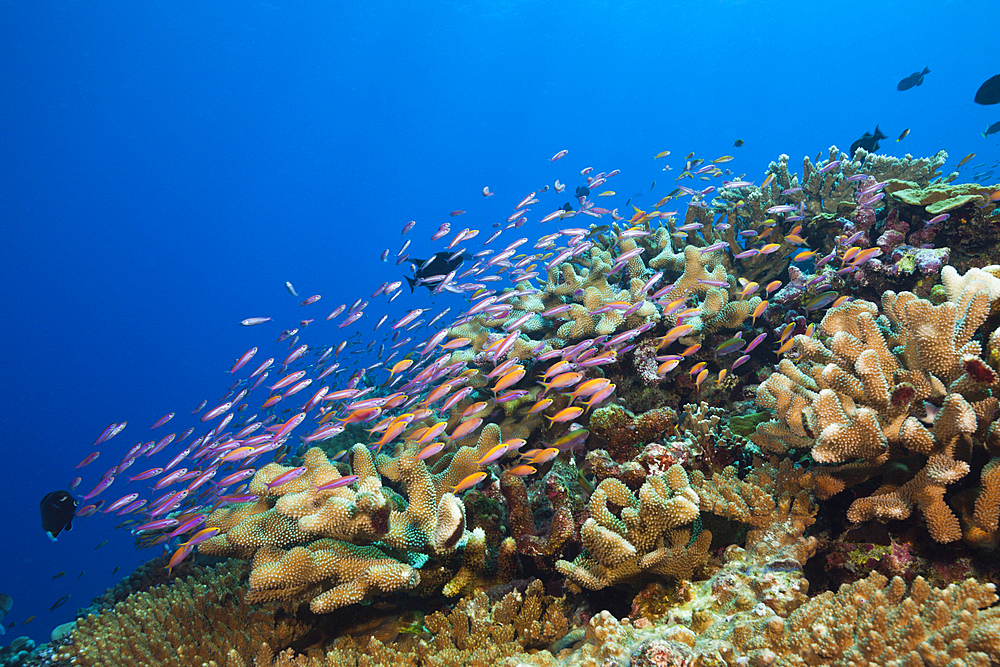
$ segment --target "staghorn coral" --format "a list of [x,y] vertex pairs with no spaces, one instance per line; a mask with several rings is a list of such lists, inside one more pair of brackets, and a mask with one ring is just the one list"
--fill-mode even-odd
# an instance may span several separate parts
[[[891,480],[871,496],[854,500],[846,516],[853,522],[908,517],[914,504],[922,510],[932,537],[939,542],[950,542],[962,537],[958,519],[943,499],[947,486],[970,472],[968,446],[977,432],[981,438],[997,410],[997,399],[990,395],[999,378],[979,356],[981,345],[971,338],[988,316],[993,298],[990,281],[974,273],[962,281],[948,270],[949,301],[936,306],[910,293],[883,293],[883,315],[876,318],[877,308],[872,302],[856,301],[830,309],[820,324],[826,339],[812,339],[800,334],[793,339],[800,354],[797,364],[786,358],[758,389],[758,404],[775,412],[775,419],[760,424],[751,438],[760,448],[781,453],[790,448],[808,448],[818,464],[845,464],[817,470],[817,491],[822,499],[873,476],[898,471],[890,464],[916,454],[923,457],[923,466],[904,482]],[[925,400],[940,401],[941,407],[929,431],[911,412]],[[979,526],[984,531],[993,532],[997,526]]]
[[[711,533],[704,530],[692,539],[691,529],[681,528],[698,518],[698,498],[681,466],[673,464],[665,474],[647,477],[637,497],[623,484],[615,479],[605,479],[596,488],[589,502],[590,517],[584,524],[580,534],[585,551],[572,562],[561,560],[556,563],[557,570],[580,585],[595,590],[633,579],[645,572],[682,579],[691,577],[695,568],[707,560],[707,551],[711,541]],[[623,508],[619,517],[609,508],[611,504]]]

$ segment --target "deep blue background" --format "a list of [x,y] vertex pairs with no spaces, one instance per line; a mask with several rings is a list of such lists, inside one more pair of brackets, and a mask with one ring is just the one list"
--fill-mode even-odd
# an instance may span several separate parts
[[[726,153],[738,156],[728,167],[758,182],[768,162],[787,152],[795,165],[835,143],[844,149],[878,122],[888,136],[882,153],[928,155],[945,147],[953,165],[968,152],[980,153],[972,163],[997,160],[997,138],[978,134],[1000,118],[1000,107],[978,107],[971,100],[980,82],[1000,71],[994,15],[979,2],[575,2],[418,3],[62,2],[17,0],[0,5],[0,313],[0,447],[4,462],[1,591],[15,597],[7,622],[39,615],[25,630],[39,640],[143,559],[108,518],[84,520],[53,545],[39,529],[38,503],[43,493],[66,485],[106,424],[128,419],[128,429],[105,448],[80,490],[84,491],[167,411],[179,415],[160,435],[194,424],[189,413],[200,400],[220,398],[231,381],[224,372],[246,348],[261,346],[258,360],[287,352],[273,338],[306,316],[319,320],[302,337],[309,345],[334,344],[343,337],[322,319],[337,305],[364,296],[403,271],[377,259],[385,247],[398,251],[402,224],[417,219],[412,256],[430,252],[429,236],[454,208],[469,210],[452,228],[473,225],[487,233],[526,193],[558,178],[574,184],[582,166],[621,170],[614,205],[660,181],[646,205],[668,193],[688,151],[710,159]],[[896,81],[928,64],[932,71],[921,88],[897,93]],[[282,287],[287,279],[305,296],[322,293],[321,303],[304,309]],[[235,325],[250,316],[273,316],[277,322],[249,329]],[[427,304],[406,292],[393,312]],[[68,592],[71,602],[51,615],[47,607]],[[548,158],[564,147],[570,156],[552,165]],[[652,155],[669,148],[674,154],[654,163]],[[893,141],[908,126],[913,133],[899,145]],[[483,200],[484,184],[498,194]]]

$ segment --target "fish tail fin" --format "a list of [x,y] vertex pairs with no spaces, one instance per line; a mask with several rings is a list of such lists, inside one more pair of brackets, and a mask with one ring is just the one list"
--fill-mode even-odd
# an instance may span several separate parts
[[930,72],[929,68],[925,66],[925,67],[923,70],[922,75],[926,75],[926,74],[930,73]]
[[404,276],[406,279],[409,285],[412,294],[414,291],[415,283],[415,279],[411,277],[407,276]]
[[981,132],[981,136],[982,135],[984,139],[987,138],[987,134],[985,132]]

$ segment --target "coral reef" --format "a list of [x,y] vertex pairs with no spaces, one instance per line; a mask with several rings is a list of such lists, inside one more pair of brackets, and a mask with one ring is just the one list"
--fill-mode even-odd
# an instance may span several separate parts
[[[885,292],[882,301],[884,314],[877,317],[876,305],[859,300],[830,309],[819,326],[827,339],[797,335],[794,340],[800,353],[798,363],[785,358],[758,390],[758,404],[776,412],[776,418],[757,426],[753,442],[767,451],[784,452],[791,448],[808,448],[816,463],[845,465],[818,469],[817,492],[823,499],[874,476],[893,473],[894,480],[867,497],[855,499],[847,513],[852,522],[907,518],[914,504],[921,509],[933,539],[945,543],[961,538],[960,522],[943,499],[947,486],[968,474],[974,439],[989,449],[996,447],[997,431],[991,424],[997,410],[997,399],[990,394],[999,377],[979,356],[982,346],[972,338],[990,312],[991,303],[1000,297],[1000,281],[984,271],[972,270],[961,277],[954,270],[943,275],[949,301],[936,306],[910,293]],[[930,431],[911,412],[929,399],[939,405]],[[899,463],[916,455],[921,459],[908,481],[898,482]],[[998,526],[985,523],[993,514],[984,510],[978,513],[980,530],[993,533]],[[989,504],[990,494],[984,494],[982,504]]]

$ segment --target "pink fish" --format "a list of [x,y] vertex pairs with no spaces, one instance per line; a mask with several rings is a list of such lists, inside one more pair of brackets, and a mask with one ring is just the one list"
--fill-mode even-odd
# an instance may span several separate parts
[[343,322],[337,328],[342,328],[351,324],[355,322],[363,316],[364,312],[363,310],[359,310],[353,312],[347,316]]
[[564,149],[555,154],[551,159],[550,157],[550,162],[553,162],[558,160],[564,157],[568,154],[568,150]]
[[306,416],[307,415],[303,412],[294,416],[284,423],[274,435],[274,441],[278,441],[289,434],[293,430],[302,423]]
[[352,475],[350,476],[342,477],[317,487],[317,491],[331,490],[345,486],[355,482],[360,478],[356,475]]
[[415,456],[415,460],[424,460],[435,455],[444,449],[446,443],[440,442],[427,445]]
[[137,510],[144,506],[148,501],[145,499],[139,499],[118,511],[117,515],[120,516]]
[[107,489],[114,482],[115,478],[113,475],[107,477],[95,486],[87,495],[83,496],[83,500],[88,500],[98,495]]
[[134,457],[131,457],[126,459],[119,464],[115,470],[114,474],[117,475],[121,473],[126,470],[134,464],[136,460]]
[[425,309],[413,309],[393,325],[392,329],[396,330],[401,328],[410,323],[422,314]]
[[190,531],[203,523],[207,517],[203,514],[199,514],[176,527],[169,535],[170,539]]
[[287,366],[302,357],[308,350],[308,345],[302,345],[296,349],[287,356],[283,362],[283,366]]
[[[191,482],[186,489],[188,492],[193,491],[207,482],[216,475],[217,471],[214,469],[210,469],[200,474],[193,482]],[[182,478],[179,481],[185,480],[190,477],[190,473],[188,476]]]
[[169,471],[178,464],[191,453],[191,448],[187,448],[178,454],[175,458],[170,461],[164,469],[165,471]]
[[106,508],[102,510],[102,513],[106,513],[118,510],[132,502],[138,498],[139,493],[131,493],[117,500]]
[[133,477],[128,478],[130,483],[137,481],[145,480],[156,476],[164,472],[164,468],[155,468],[143,472]]
[[223,478],[214,484],[219,487],[226,487],[235,484],[253,476],[256,472],[256,469],[244,469]]
[[98,504],[89,504],[81,507],[76,511],[75,516],[83,518],[89,516],[93,515],[98,509]]
[[95,441],[93,444],[96,445],[101,443],[105,441],[109,438],[116,427],[118,423],[113,423],[108,425]]
[[99,451],[95,451],[89,455],[76,466],[76,468],[81,468],[91,463],[99,457],[100,453]]
[[299,382],[288,389],[282,394],[282,398],[286,398],[310,386],[313,382],[313,378],[308,378]]
[[151,426],[151,430],[159,427],[165,424],[172,419],[176,414],[172,412],[162,417],[158,420]]
[[166,528],[172,528],[179,523],[177,519],[159,519],[159,520],[148,522],[139,526],[138,526],[131,531],[133,535],[141,533],[162,530]]
[[309,470],[305,467],[296,467],[280,475],[272,481],[267,484],[267,488],[270,489],[280,486],[297,478]]
[[189,472],[187,468],[182,468],[175,471],[157,482],[153,487],[154,490],[159,490],[172,484]]
[[[291,374],[280,380],[269,388],[273,391],[284,388],[302,379],[306,375],[306,371],[302,370]],[[203,416],[202,421],[206,420]]]
[[212,409],[200,418],[203,422],[211,420],[229,410],[232,405],[232,402],[226,402]]
[[247,318],[240,322],[241,325],[246,326],[252,326],[261,324],[272,320],[272,317],[253,317],[251,318]]

